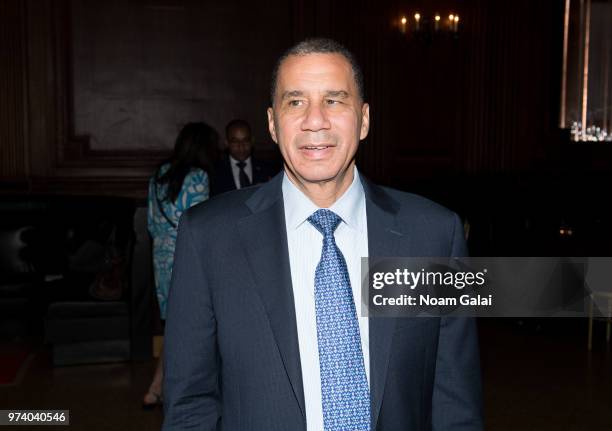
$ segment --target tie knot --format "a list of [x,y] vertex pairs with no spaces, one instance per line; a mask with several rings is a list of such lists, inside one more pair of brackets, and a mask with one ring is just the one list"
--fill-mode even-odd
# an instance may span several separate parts
[[243,161],[239,161],[235,164],[241,169],[243,169],[246,165],[247,164]]
[[342,219],[337,214],[330,210],[326,209],[319,209],[308,218],[308,221],[325,237],[329,236],[333,236],[334,231],[338,226]]

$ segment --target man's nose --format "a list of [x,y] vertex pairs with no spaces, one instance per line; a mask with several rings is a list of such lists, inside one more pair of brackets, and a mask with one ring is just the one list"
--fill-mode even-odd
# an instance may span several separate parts
[[318,104],[310,104],[307,110],[306,114],[302,123],[302,130],[319,131],[317,130],[328,129],[331,127],[327,114],[322,106]]

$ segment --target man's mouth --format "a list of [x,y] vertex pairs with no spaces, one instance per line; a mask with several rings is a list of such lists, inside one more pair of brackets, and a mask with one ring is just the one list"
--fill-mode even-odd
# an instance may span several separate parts
[[326,159],[331,156],[332,152],[335,145],[326,145],[319,144],[315,145],[305,145],[300,147],[301,154],[305,157],[314,160],[321,160]]
[[306,147],[302,147],[302,149],[310,150],[314,150],[318,151],[319,150],[323,150],[328,148],[332,146],[304,146]]

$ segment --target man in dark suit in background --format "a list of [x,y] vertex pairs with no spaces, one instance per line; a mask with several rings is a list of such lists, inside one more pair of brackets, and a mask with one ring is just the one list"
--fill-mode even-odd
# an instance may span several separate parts
[[268,181],[276,172],[272,168],[270,164],[256,159],[252,157],[253,142],[250,125],[246,121],[238,119],[234,119],[228,123],[225,130],[228,155],[227,159],[222,160],[216,164],[214,170],[211,180],[211,194],[215,195],[229,191],[239,189]]
[[355,155],[360,141],[366,138],[370,121],[368,104],[363,102],[363,78],[352,54],[332,39],[311,39],[294,46],[278,61],[272,84],[272,107],[268,109],[269,130],[284,158],[284,171],[266,184],[230,193],[188,210],[181,220],[169,300],[165,342],[164,430],[363,431],[454,431],[482,431],[482,422],[479,359],[475,321],[463,318],[369,318],[357,314],[356,304],[361,304],[360,256],[464,256],[466,252],[462,226],[456,214],[426,199],[372,184],[355,168]]

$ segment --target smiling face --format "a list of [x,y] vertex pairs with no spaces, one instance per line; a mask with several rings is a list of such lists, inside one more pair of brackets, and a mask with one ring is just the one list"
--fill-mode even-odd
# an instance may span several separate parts
[[360,141],[366,137],[369,129],[369,107],[361,100],[350,63],[340,54],[317,54],[311,54],[290,56],[281,64],[278,74],[277,85],[272,108],[268,108],[268,117],[269,129],[273,140],[278,144],[283,157],[287,174],[294,184],[303,189],[318,185],[326,187],[330,185],[342,194],[351,183],[355,155]]

